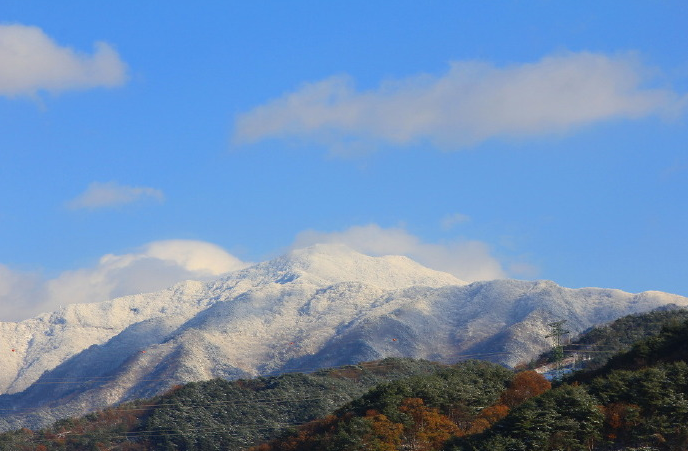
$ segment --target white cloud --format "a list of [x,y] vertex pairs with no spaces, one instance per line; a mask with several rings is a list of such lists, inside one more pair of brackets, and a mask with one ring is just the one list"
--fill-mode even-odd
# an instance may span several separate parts
[[[163,289],[183,280],[212,280],[225,273],[249,266],[213,243],[190,240],[166,240],[152,242],[131,253],[104,255],[91,267],[66,271],[47,281],[38,274],[13,270],[0,264],[0,321],[13,321],[20,320],[73,303],[96,302],[127,295]],[[514,262],[502,263],[492,252],[491,247],[482,241],[460,240],[444,243],[426,243],[402,228],[383,228],[375,224],[363,226],[355,226],[340,232],[304,231],[296,236],[292,248],[299,248],[318,243],[341,243],[368,255],[405,255],[430,268],[448,272],[465,281],[490,280],[516,275],[533,275],[537,268],[524,263]]]
[[465,281],[488,280],[503,278],[508,276],[499,260],[491,254],[491,249],[486,243],[473,240],[456,241],[443,244],[425,243],[415,236],[400,228],[383,228],[375,224],[363,226],[355,226],[341,232],[322,232],[310,230],[302,232],[296,238],[292,248],[298,248],[320,243],[342,243],[366,255],[404,255],[430,268],[447,272]]
[[92,55],[83,54],[57,44],[38,27],[14,24],[12,25],[0,25],[0,95],[10,96],[23,95],[32,95],[41,90],[56,92],[73,89],[83,89],[97,87],[113,87],[123,84],[126,80],[126,66],[121,60],[115,50],[106,43],[98,42],[94,44],[95,50]]
[[37,274],[26,272],[15,271],[4,265],[0,264],[0,320],[23,318],[31,316],[34,312],[35,307],[45,298],[45,288],[40,278]]
[[612,56],[584,52],[545,57],[538,62],[499,67],[483,62],[454,62],[447,73],[441,76],[419,75],[402,80],[384,82],[377,90],[357,91],[348,76],[338,76],[304,85],[299,89],[238,116],[235,125],[235,142],[249,143],[269,138],[298,138],[326,145],[333,149],[371,147],[377,142],[404,146],[424,140],[447,149],[464,147],[492,138],[516,137],[564,131],[591,123],[617,118],[636,118],[683,108],[687,100],[670,90],[645,87],[649,70],[641,65],[637,58],[630,54]]
[[102,257],[94,267],[67,271],[50,280],[43,280],[36,274],[18,272],[0,265],[0,320],[19,320],[72,303],[95,302],[132,294],[160,290],[183,280],[209,280],[231,271],[243,268],[246,264],[214,244],[190,240],[167,240],[149,243],[136,252],[122,255],[109,254]]
[[446,230],[452,229],[454,227],[459,224],[465,223],[470,221],[470,216],[464,214],[458,213],[454,213],[456,214],[449,215],[442,219],[441,224],[442,228]]
[[81,209],[85,208],[90,209],[123,205],[128,204],[147,199],[151,199],[159,201],[164,201],[164,195],[161,190],[147,187],[136,187],[121,185],[115,182],[99,183],[101,182],[95,182],[90,184],[86,191],[74,199],[68,202],[67,206],[72,209]]

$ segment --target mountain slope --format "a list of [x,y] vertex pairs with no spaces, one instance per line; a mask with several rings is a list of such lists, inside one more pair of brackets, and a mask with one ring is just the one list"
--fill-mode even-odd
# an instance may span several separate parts
[[[624,316],[607,324],[596,326],[586,331],[567,344],[563,346],[563,352],[565,356],[586,356],[584,360],[576,362],[583,368],[589,370],[600,368],[614,355],[628,350],[637,342],[660,333],[664,327],[679,323],[688,320],[688,309],[683,309],[673,305],[667,305],[651,311]],[[542,367],[546,365],[550,367],[555,363],[555,354],[553,350],[549,350],[530,363],[533,368]]]
[[576,384],[557,383],[554,387],[540,375],[532,371],[506,375],[507,371],[501,367],[491,368],[483,363],[482,369],[475,361],[456,366],[452,370],[468,369],[460,377],[442,381],[442,372],[381,384],[330,415],[298,427],[269,442],[249,449],[253,451],[292,451],[370,449],[396,450],[400,449],[493,451],[502,450],[688,450],[688,412],[686,400],[688,395],[688,321],[672,322],[656,334],[634,344],[629,352],[615,355],[603,370],[582,372],[567,380]]
[[482,433],[468,437],[454,439],[454,446],[443,446],[447,450],[480,450],[513,449],[665,450],[688,450],[688,349],[688,321],[668,323],[659,333],[636,342],[629,351],[614,355],[602,368],[575,373],[554,389],[508,412],[507,416]]
[[2,370],[8,393],[28,386],[23,392],[0,396],[0,409],[23,409],[21,414],[4,415],[5,429],[27,424],[34,426],[60,416],[77,414],[102,406],[159,393],[179,383],[216,378],[231,378],[309,370],[395,356],[454,362],[471,355],[510,365],[530,359],[549,346],[547,323],[566,318],[568,328],[575,333],[627,314],[649,310],[667,304],[688,305],[687,298],[656,292],[631,294],[616,290],[590,288],[571,290],[547,281],[532,282],[505,280],[467,284],[448,274],[427,269],[404,257],[368,257],[341,246],[327,245],[303,249],[228,275],[223,279],[207,284],[189,282],[163,292],[118,299],[108,303],[75,305],[28,322],[1,324],[0,332],[23,327],[27,333],[13,342],[15,357],[23,359],[22,363]]
[[0,392],[13,393],[25,389],[45,371],[53,368],[72,356],[95,344],[105,343],[131,325],[154,318],[167,318],[180,323],[206,308],[210,303],[207,287],[201,282],[188,281],[166,290],[154,293],[130,296],[104,302],[89,304],[74,304],[66,306],[55,312],[43,314],[35,318],[16,323],[12,322],[0,322],[0,350],[7,358],[3,360],[3,367],[0,373]]
[[114,450],[157,449],[211,449],[238,450],[275,437],[291,427],[330,413],[377,384],[407,377],[432,374],[448,367],[437,363],[404,359],[387,359],[377,362],[367,362],[354,366],[322,370],[309,374],[300,373],[233,381],[218,379],[176,387],[164,395],[123,404],[76,419],[59,421],[44,430],[8,432],[0,435],[0,450],[34,449],[41,443],[49,449],[110,449]]

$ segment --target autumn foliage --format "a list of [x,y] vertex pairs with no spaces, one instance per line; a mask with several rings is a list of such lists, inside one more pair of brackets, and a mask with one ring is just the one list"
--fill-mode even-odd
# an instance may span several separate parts
[[624,440],[632,434],[632,429],[640,424],[641,420],[641,410],[638,405],[622,402],[615,402],[601,407],[602,411],[605,417],[605,427],[606,437],[611,440]]
[[365,435],[364,440],[370,450],[375,451],[396,451],[401,444],[404,427],[402,424],[392,422],[384,415],[373,410],[366,412],[366,419],[370,424],[372,433]]
[[428,451],[439,449],[448,438],[459,433],[458,427],[446,416],[441,414],[437,408],[430,408],[425,406],[423,399],[417,398],[406,398],[398,410],[410,416],[412,420],[404,429],[404,434],[403,441],[407,446],[404,448],[415,451]]
[[508,389],[504,392],[500,398],[500,403],[510,408],[516,407],[532,397],[539,395],[551,389],[551,383],[542,375],[534,371],[524,371],[516,374]]
[[[544,377],[534,371],[526,371],[515,375],[507,388],[494,394],[494,403],[482,408],[476,408],[462,403],[431,405],[426,399],[419,397],[396,398],[392,406],[384,402],[380,404],[379,399],[393,399],[394,394],[405,391],[399,386],[389,386],[387,393],[383,390],[377,395],[381,398],[372,397],[371,401],[385,407],[385,414],[375,409],[367,409],[363,415],[357,416],[351,411],[338,417],[332,417],[303,426],[290,436],[253,448],[253,451],[301,451],[335,449],[363,449],[373,451],[395,451],[399,450],[422,451],[442,450],[449,439],[481,433],[507,416],[510,410],[529,399],[550,389],[551,385]],[[418,390],[430,392],[429,386],[419,386]]]

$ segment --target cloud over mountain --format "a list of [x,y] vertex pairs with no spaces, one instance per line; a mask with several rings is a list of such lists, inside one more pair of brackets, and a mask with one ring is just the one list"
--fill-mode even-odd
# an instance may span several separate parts
[[243,268],[246,264],[214,244],[190,240],[166,240],[149,243],[135,252],[120,255],[106,254],[92,267],[66,271],[51,280],[44,280],[38,274],[13,270],[0,264],[0,321],[23,319],[39,313],[55,309],[60,305],[102,301],[120,296],[160,290],[183,280],[209,280],[227,272]]
[[0,95],[10,96],[25,95],[32,95],[41,90],[56,92],[75,89],[84,89],[96,87],[113,87],[123,84],[127,79],[126,66],[117,53],[111,46],[103,42],[94,43],[95,50],[92,55],[80,53],[68,47],[61,46],[56,43],[38,27],[13,24],[11,25],[0,25]]
[[551,348],[549,323],[565,319],[572,334],[627,314],[646,311],[669,304],[688,306],[688,298],[661,292],[627,293],[620,290],[596,288],[568,289],[549,281],[498,280],[468,284],[446,273],[429,269],[404,256],[369,257],[340,244],[322,244],[292,251],[209,282],[184,282],[165,290],[94,303],[76,304],[21,322],[0,322],[0,349],[6,350],[0,385],[0,430],[42,426],[57,418],[82,415],[96,408],[164,392],[177,384],[220,377],[232,379],[345,365],[391,357],[413,357],[450,363],[467,358],[482,358],[513,366]]
[[270,138],[295,138],[318,143],[343,151],[378,144],[406,145],[426,141],[446,149],[454,149],[472,145],[493,138],[531,136],[565,131],[588,124],[618,118],[637,118],[680,108],[686,103],[672,90],[645,86],[650,72],[633,54],[610,55],[583,52],[549,56],[533,63],[514,64],[502,67],[479,61],[459,61],[451,63],[448,72],[438,76],[426,74],[412,76],[405,79],[384,81],[376,90],[358,91],[351,77],[343,75],[305,84],[298,89],[237,116],[235,140],[240,143],[249,143]]
[[304,231],[297,236],[292,247],[299,248],[321,243],[340,243],[367,255],[381,256],[386,255],[404,255],[432,269],[447,272],[465,281],[504,279],[507,275],[500,262],[491,252],[489,244],[475,240],[463,240],[439,244],[435,243],[425,243],[402,228],[383,228],[375,223],[363,226],[354,226],[340,232],[323,232],[312,230]]
[[[225,273],[244,268],[248,265],[215,244],[192,240],[163,240],[149,243],[130,253],[104,255],[93,266],[65,271],[50,279],[45,279],[37,273],[18,271],[0,264],[0,321],[25,319],[39,313],[56,309],[61,305],[102,301],[117,297],[160,290],[183,280],[211,280]],[[487,243],[476,240],[459,240],[437,243],[427,243],[400,227],[383,228],[375,223],[333,232],[306,230],[297,235],[291,247],[296,249],[318,244],[342,244],[361,253],[373,256],[400,255],[408,257],[432,269],[445,272],[467,282],[500,279],[525,273],[514,268],[514,263],[502,262]],[[536,275],[538,269],[530,267],[529,277]]]

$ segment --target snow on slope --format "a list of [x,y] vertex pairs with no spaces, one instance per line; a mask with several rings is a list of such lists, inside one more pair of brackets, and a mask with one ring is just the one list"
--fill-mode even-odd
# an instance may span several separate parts
[[341,281],[360,280],[371,286],[387,289],[416,285],[439,286],[466,283],[448,274],[428,269],[405,257],[394,256],[375,258],[366,256],[339,245],[317,245],[306,249],[297,250],[276,259],[229,275],[226,279],[211,283],[188,281],[166,290],[154,293],[134,295],[98,303],[69,305],[56,312],[44,314],[22,322],[0,322],[0,352],[6,352],[8,357],[0,372],[0,393],[13,393],[24,390],[45,371],[52,369],[70,357],[95,344],[102,344],[133,324],[154,318],[164,317],[173,319],[180,325],[211,305],[260,288],[269,291],[271,286],[284,284],[320,287]]
[[356,252],[346,246],[338,244],[318,244],[302,249],[298,249],[269,261],[233,273],[219,283],[227,287],[239,284],[253,287],[274,284],[296,283],[317,286],[327,286],[342,282],[354,281],[383,289],[393,290],[417,285],[436,287],[448,285],[466,285],[466,282],[446,273],[429,269],[404,256],[394,256],[372,257]]
[[149,319],[163,316],[177,318],[181,321],[194,315],[209,305],[206,286],[200,282],[188,281],[156,293],[135,295],[104,302],[88,304],[72,304],[52,313],[48,313],[20,322],[0,322],[0,351],[6,355],[3,366],[0,370],[0,392],[11,393],[23,390],[36,380],[43,372],[53,368],[67,359],[92,345],[104,343],[121,332],[130,325]]
[[[235,272],[213,283],[188,282],[163,292],[120,298],[106,303],[73,305],[61,311],[19,323],[0,323],[0,346],[15,347],[15,363],[2,369],[0,380],[9,393],[23,392],[0,397],[0,406],[34,410],[41,419],[28,420],[26,416],[4,416],[5,428],[39,424],[63,415],[73,415],[124,400],[156,394],[178,383],[217,377],[233,378],[346,364],[390,356],[406,356],[452,362],[471,355],[513,365],[549,347],[547,323],[565,318],[572,333],[630,313],[645,311],[670,303],[688,306],[688,298],[657,292],[634,294],[600,288],[567,289],[548,281],[532,282],[505,280],[467,284],[448,274],[430,270],[404,257],[369,257],[338,245],[317,245]],[[70,384],[53,383],[68,380]]]

